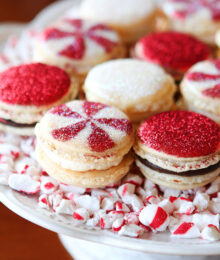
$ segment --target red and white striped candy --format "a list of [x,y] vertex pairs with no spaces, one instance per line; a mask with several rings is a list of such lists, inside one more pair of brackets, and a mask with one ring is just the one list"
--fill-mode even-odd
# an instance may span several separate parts
[[75,223],[78,224],[85,223],[89,218],[89,213],[87,209],[83,208],[80,208],[76,209],[73,213],[73,218]]
[[201,235],[201,237],[206,240],[213,241],[215,241],[220,240],[220,232],[218,228],[214,225],[211,224],[207,226],[202,230]]
[[45,194],[41,194],[39,198],[38,199],[38,205],[42,208],[47,209],[51,208],[50,207],[48,199],[48,196]]
[[173,228],[172,232],[171,230],[172,236],[184,238],[196,238],[200,236],[200,232],[198,228],[194,223],[190,222],[181,222],[181,223],[173,227]]
[[124,178],[123,183],[128,183],[133,184],[137,186],[139,186],[143,183],[143,179],[140,175],[131,173],[130,173]]
[[139,214],[135,212],[130,212],[132,213],[126,213],[124,217],[124,219],[127,225],[128,224],[134,224],[138,225],[139,223]]
[[166,211],[162,208],[156,205],[148,205],[142,209],[139,215],[139,219],[140,221],[143,225],[151,227],[153,231],[165,231],[169,223],[169,217]]
[[137,225],[133,224],[128,224],[130,225],[125,225],[119,230],[118,234],[120,235],[132,237],[136,238],[140,237],[143,233],[144,232],[143,228]]
[[13,158],[14,159],[18,158],[18,157],[20,154],[20,150],[17,146],[7,143],[1,143],[0,146],[0,154],[7,155]]
[[186,215],[192,214],[195,208],[195,207],[190,199],[183,197],[179,197],[178,199],[174,201],[175,208],[175,210],[176,208],[175,213],[182,214],[188,214]]
[[112,227],[112,228],[114,232],[118,232],[122,227],[124,224],[125,226],[125,222],[123,218],[118,218],[120,219],[117,219],[113,222]]
[[44,176],[43,176],[40,178],[41,182],[40,188],[42,192],[46,194],[50,194],[54,192],[58,187],[59,184],[58,183],[56,180],[50,177]]
[[32,179],[29,175],[17,174],[11,174],[9,177],[8,181],[9,187],[11,187],[13,189],[30,195],[38,193],[40,190],[40,184],[39,182]]
[[122,212],[120,211],[125,212],[130,212],[130,211],[129,207],[124,203],[122,202],[116,202],[115,207],[116,207],[116,211]]
[[136,188],[134,184],[133,184],[128,183],[124,184],[120,186],[119,187],[117,191],[118,191],[118,193],[122,199],[123,198],[127,196],[127,195],[134,194],[135,190],[135,188]]
[[198,214],[194,214],[193,217],[193,223],[201,230],[203,229],[210,224],[215,225],[218,229],[219,227],[219,214],[214,215],[209,213],[200,213]]
[[103,229],[107,229],[112,228],[113,219],[107,214],[102,214],[100,218],[100,228]]

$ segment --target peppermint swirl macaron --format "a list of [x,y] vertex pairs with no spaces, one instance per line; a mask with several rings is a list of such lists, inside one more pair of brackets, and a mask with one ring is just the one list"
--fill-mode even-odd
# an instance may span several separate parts
[[161,66],[177,80],[181,80],[184,74],[191,66],[200,61],[205,60],[211,57],[211,52],[209,47],[194,37],[187,34],[177,32],[167,31],[168,32],[163,32],[151,34],[144,37],[137,42],[134,48],[132,53],[133,57],[150,62],[154,63]]
[[31,64],[21,65],[10,68],[0,73],[0,129],[23,135],[28,135],[33,134],[33,130],[35,125],[41,118],[46,111],[55,105],[66,101],[75,97],[78,91],[78,86],[75,82],[71,80],[67,73],[60,68],[39,63],[33,63]]
[[149,179],[158,184],[177,189],[189,189],[202,186],[212,181],[219,175],[220,161],[220,128],[214,121],[203,115],[188,111],[172,111],[158,114],[151,117],[142,123],[138,131],[137,137],[137,141],[134,147],[136,155],[136,162],[142,173]]
[[60,20],[46,28],[41,32],[35,42],[34,54],[34,60],[58,66],[62,68],[72,75],[80,77],[84,77],[93,66],[107,60],[119,57],[123,57],[125,53],[125,50],[121,43],[118,35],[116,32],[105,25],[91,20],[67,17]]
[[181,84],[181,90],[186,108],[196,112],[201,113],[211,118],[220,124],[220,59],[214,59],[216,60],[211,60],[200,62],[194,65],[185,75]]
[[166,21],[168,29],[182,32],[191,34],[197,37],[203,41],[211,45],[214,45],[214,37],[217,30],[220,29],[220,8],[218,0],[166,0],[161,2],[161,6],[168,20]]
[[48,111],[37,126],[35,131],[37,138],[37,154],[39,162],[49,175],[64,183],[77,186],[90,188],[95,187],[102,187],[116,182],[122,178],[128,171],[133,161],[131,154],[129,152],[133,144],[133,132],[132,125],[125,114],[116,108],[99,103],[84,101],[73,101],[59,106],[57,106]]

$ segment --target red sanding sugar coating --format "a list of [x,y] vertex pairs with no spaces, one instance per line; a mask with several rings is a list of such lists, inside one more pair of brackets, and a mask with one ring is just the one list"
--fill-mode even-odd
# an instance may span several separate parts
[[138,44],[141,44],[143,52],[143,57],[142,58],[153,62],[166,68],[177,70],[182,70],[184,71],[191,67],[194,64],[198,62],[206,59],[210,57],[211,53],[209,47],[192,36],[185,34],[177,32],[162,32],[160,33],[155,33],[142,38]]
[[219,149],[220,139],[220,127],[212,120],[202,115],[193,112],[185,111],[173,111],[169,112],[166,112],[155,115],[149,118],[141,124],[138,133],[141,142],[147,146],[160,152],[162,152],[179,157],[196,157],[203,156],[211,154],[215,152]]
[[65,95],[68,91],[70,87],[70,80],[68,75],[62,70],[56,67],[43,64],[39,63],[32,63],[34,64],[22,65],[10,68],[4,72],[0,73],[0,100],[6,103],[12,104],[25,105],[32,105],[39,106],[51,104],[57,101]]

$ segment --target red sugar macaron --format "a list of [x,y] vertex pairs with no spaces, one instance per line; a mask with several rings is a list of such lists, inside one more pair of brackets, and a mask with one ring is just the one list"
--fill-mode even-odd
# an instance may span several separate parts
[[133,52],[133,56],[137,58],[152,62],[161,66],[170,73],[177,79],[187,70],[194,64],[200,61],[207,59],[211,56],[211,51],[209,47],[201,41],[190,35],[178,32],[169,31],[167,32],[163,32],[151,34],[144,37],[138,41],[134,48]]
[[141,143],[151,148],[161,152],[179,157],[196,157],[205,156],[214,153],[219,150],[220,140],[220,129],[218,125],[212,120],[205,116],[193,112],[185,111],[172,111],[158,114],[151,117],[144,122],[139,129],[138,134]]

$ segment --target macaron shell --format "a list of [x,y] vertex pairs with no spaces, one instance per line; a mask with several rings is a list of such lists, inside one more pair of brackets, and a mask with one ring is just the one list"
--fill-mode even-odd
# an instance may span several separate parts
[[97,170],[82,172],[73,171],[65,169],[61,167],[53,161],[50,160],[39,145],[36,149],[38,159],[43,167],[48,173],[52,177],[57,180],[63,183],[75,186],[89,188],[95,188],[104,187],[111,184],[115,183],[127,174],[133,161],[133,156],[130,154],[126,155],[120,164],[105,170]]

